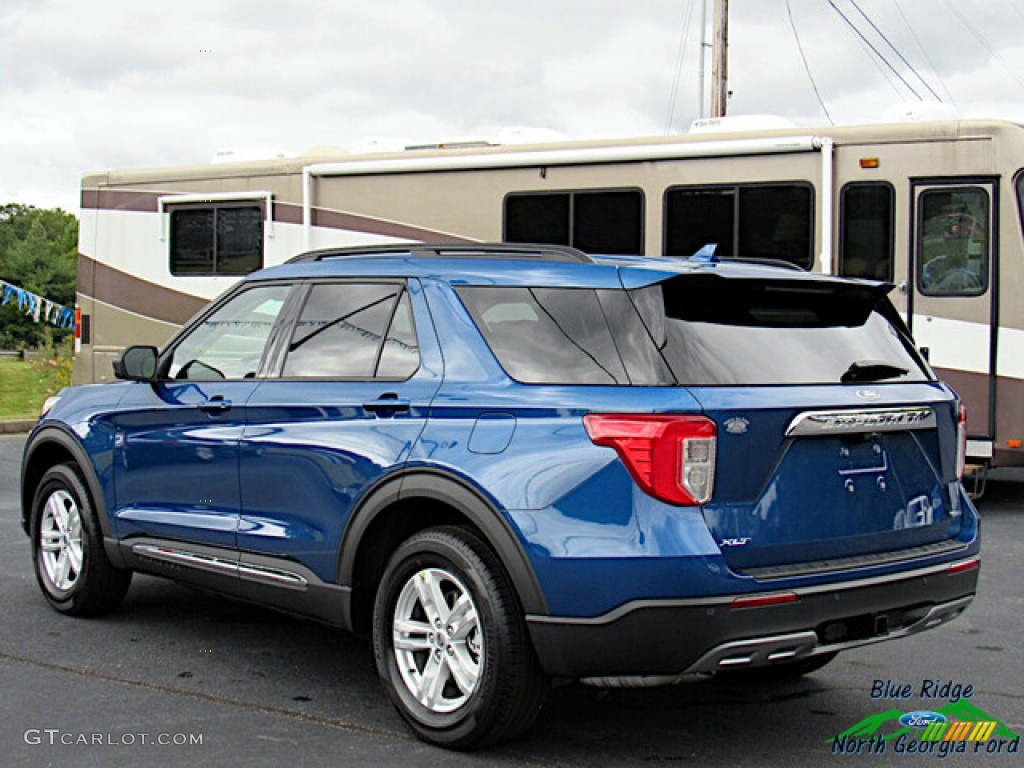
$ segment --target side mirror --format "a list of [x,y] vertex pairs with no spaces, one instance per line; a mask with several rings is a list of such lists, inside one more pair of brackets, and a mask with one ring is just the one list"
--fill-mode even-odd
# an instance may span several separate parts
[[113,370],[116,377],[123,380],[152,382],[156,380],[157,357],[158,353],[156,347],[150,346],[131,346],[121,351],[113,361]]

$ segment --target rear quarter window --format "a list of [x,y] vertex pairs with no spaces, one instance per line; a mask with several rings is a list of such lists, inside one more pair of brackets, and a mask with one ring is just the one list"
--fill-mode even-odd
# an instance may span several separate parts
[[497,288],[465,288],[458,291],[460,296],[501,365],[512,378],[524,383],[579,384],[601,384],[612,385],[628,383],[623,364],[618,354],[594,291],[583,289]]

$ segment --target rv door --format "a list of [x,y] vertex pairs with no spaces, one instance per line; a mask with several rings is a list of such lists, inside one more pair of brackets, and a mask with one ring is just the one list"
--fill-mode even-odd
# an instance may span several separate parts
[[995,178],[957,178],[912,180],[912,244],[908,274],[910,284],[908,312],[911,330],[919,346],[929,349],[930,360],[937,373],[957,391],[968,409],[968,454],[974,460],[991,459],[995,427],[995,356],[997,327],[998,199]]

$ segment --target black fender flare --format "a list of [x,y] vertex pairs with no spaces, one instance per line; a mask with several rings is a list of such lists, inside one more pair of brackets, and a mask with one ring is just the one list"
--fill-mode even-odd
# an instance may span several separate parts
[[363,538],[377,517],[395,502],[411,498],[425,498],[443,503],[454,509],[475,526],[495,552],[510,577],[526,615],[544,615],[548,613],[546,601],[530,561],[510,523],[495,505],[482,494],[463,480],[449,473],[434,469],[416,469],[388,478],[369,494],[353,513],[342,538],[338,567],[338,584],[353,585],[357,555],[363,543]]
[[34,498],[34,487],[30,488],[28,473],[34,456],[48,445],[55,444],[72,457],[89,492],[104,539],[110,539],[112,535],[111,524],[102,488],[91,459],[75,435],[63,424],[54,422],[41,425],[31,434],[24,449],[21,466],[20,489],[22,526],[27,535],[30,530],[30,521],[31,509]]

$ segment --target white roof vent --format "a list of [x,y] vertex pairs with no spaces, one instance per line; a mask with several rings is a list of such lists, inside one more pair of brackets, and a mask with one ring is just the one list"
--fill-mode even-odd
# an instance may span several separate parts
[[931,121],[957,119],[960,115],[956,109],[951,105],[936,101],[911,101],[892,105],[883,112],[882,118],[883,122],[902,122]]
[[500,129],[497,139],[498,144],[506,145],[535,144],[562,142],[567,140],[568,136],[559,130],[529,126],[511,126]]
[[260,147],[246,147],[248,148],[225,149],[216,151],[211,161],[214,164],[218,164],[238,162],[250,162],[263,160],[282,159],[294,156],[294,153],[272,148]]
[[767,114],[753,114],[699,119],[692,121],[689,133],[717,133],[777,129],[787,129],[796,127],[795,123],[788,119],[780,116]]

